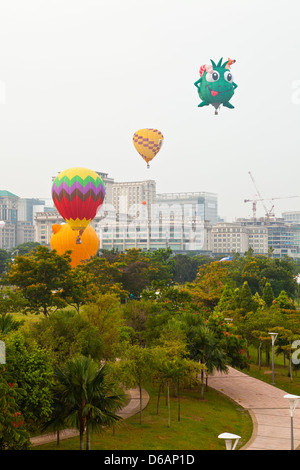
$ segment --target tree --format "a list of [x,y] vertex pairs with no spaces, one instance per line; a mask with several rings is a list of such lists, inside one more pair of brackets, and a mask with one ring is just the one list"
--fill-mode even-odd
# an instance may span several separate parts
[[236,301],[236,305],[242,315],[244,315],[249,312],[251,311],[255,311],[257,307],[257,306],[254,300],[249,286],[247,281],[245,281],[240,289],[237,290]]
[[245,339],[247,347],[251,344],[258,348],[258,357],[261,358],[261,349],[264,344],[266,346],[267,360],[268,363],[268,353],[270,342],[270,335],[267,334],[273,328],[282,325],[283,317],[281,310],[273,306],[269,308],[264,304],[255,311],[250,311],[243,316],[237,309],[233,316],[233,321],[238,333]]
[[63,291],[66,280],[71,270],[70,259],[70,254],[58,255],[55,250],[51,251],[45,246],[38,246],[36,250],[25,256],[17,256],[9,271],[6,276],[6,281],[10,284],[18,287],[26,301],[25,311],[28,310],[38,314],[42,310],[45,316],[49,315],[49,310],[53,307],[57,308],[66,306],[66,302],[63,297]]
[[285,291],[281,291],[277,298],[274,300],[274,304],[278,305],[279,308],[283,310],[295,310],[295,306],[293,300],[289,298],[286,292]]
[[86,449],[90,451],[90,434],[92,430],[100,431],[106,426],[110,426],[120,419],[115,413],[124,404],[124,395],[114,393],[112,384],[107,381],[108,367],[105,365],[101,367],[97,362],[90,358],[84,357],[74,357],[68,361],[64,367],[55,369],[55,389],[56,403],[60,403],[60,408],[62,412],[62,418],[63,422],[68,422],[79,429],[80,446],[80,450],[84,450],[84,432],[86,429]]
[[207,312],[212,311],[219,301],[226,282],[228,273],[227,268],[224,263],[214,262],[207,265],[200,266],[197,276],[195,281],[186,285],[187,289],[192,297],[193,303],[206,309]]
[[122,311],[120,308],[120,301],[117,295],[106,293],[106,294],[95,296],[92,302],[89,303],[84,306],[83,311],[86,315],[91,325],[93,325],[98,331],[101,337],[103,345],[102,350],[102,359],[109,360],[115,359],[117,352],[120,348],[120,344],[121,328],[124,322],[122,315]]
[[220,312],[216,309],[213,313],[209,315],[205,323],[205,324],[213,334],[226,355],[226,363],[233,367],[237,367],[241,369],[248,367],[248,365],[245,354],[246,352],[246,344],[245,340],[238,332],[235,322],[232,322],[230,318],[224,318],[224,312]]
[[224,288],[221,295],[220,299],[217,305],[217,310],[222,312],[227,311],[233,310],[236,308],[235,301],[235,294],[234,290],[229,284],[225,284]]
[[26,345],[25,339],[20,332],[10,334],[6,341],[6,358],[7,368],[3,374],[7,381],[13,383],[17,383],[22,390],[22,394],[17,397],[16,401],[25,418],[27,425],[32,428],[46,419],[51,415],[52,405],[51,393],[50,391],[53,373],[51,361],[49,355],[45,350],[36,345],[30,347]]
[[159,381],[159,391],[157,405],[157,413],[159,408],[160,391],[164,383],[166,383],[167,391],[168,421],[168,426],[170,427],[171,418],[170,415],[170,403],[169,398],[170,384],[170,380],[173,381],[178,401],[178,421],[180,421],[180,381],[185,377],[198,375],[202,368],[200,364],[191,360],[186,356],[188,355],[185,342],[182,338],[177,339],[173,338],[169,339],[167,335],[161,337],[159,344],[152,349],[154,378]]
[[122,356],[118,361],[113,364],[113,375],[127,388],[133,388],[138,387],[139,391],[140,411],[139,410],[140,424],[142,423],[142,389],[143,383],[147,381],[151,377],[152,371],[152,355],[150,349],[141,347],[138,345],[131,345],[127,344],[124,348]]
[[204,370],[206,369],[209,374],[215,369],[219,371],[227,371],[227,358],[224,346],[223,341],[219,339],[215,333],[207,327],[200,316],[189,313],[186,313],[181,317],[183,330],[185,332],[187,340],[187,346],[190,358],[195,361],[197,361],[202,365],[201,374],[201,398],[204,399]]
[[11,331],[15,331],[16,330],[24,324],[24,320],[19,321],[14,319],[13,315],[9,313],[4,313],[0,315],[0,332],[5,335]]
[[90,451],[90,434],[92,430],[102,431],[104,427],[112,425],[120,419],[116,414],[124,403],[124,396],[120,393],[115,393],[114,386],[107,381],[108,367],[105,365],[101,367],[97,362],[90,358],[84,357],[74,357],[62,368],[55,369],[55,390],[56,398],[62,406],[63,421],[68,422],[79,429],[80,437],[80,450],[84,450],[84,432],[86,429],[86,449]]
[[2,285],[0,288],[0,314],[15,313],[23,310],[26,305],[26,301],[20,292],[10,287]]
[[4,249],[0,249],[0,274],[1,276],[7,272],[8,266],[11,261],[11,257],[9,252],[8,251]]
[[270,283],[268,282],[267,282],[263,290],[262,298],[265,302],[268,307],[269,307],[272,305],[274,298],[274,293]]
[[63,288],[61,295],[67,304],[75,308],[79,315],[80,307],[92,299],[93,295],[97,292],[97,288],[93,281],[91,274],[86,272],[79,267],[75,267],[69,272],[64,281]]
[[[157,290],[156,289],[144,291],[142,293],[142,304],[147,305],[143,299],[148,299],[148,307],[145,311],[145,319],[143,337],[145,340],[146,344],[154,343],[161,335],[162,331],[166,328],[170,320],[177,316],[189,311],[198,313],[199,311],[198,305],[195,306],[192,302],[192,296],[189,290],[184,288],[183,286],[172,286]],[[150,301],[150,300],[152,300],[152,306]]]
[[30,442],[28,434],[25,427],[24,418],[20,412],[20,408],[17,404],[17,399],[20,392],[17,384],[9,382],[3,377],[3,370],[0,370],[0,450],[27,450],[30,446]]
[[29,253],[34,250],[39,246],[40,246],[40,243],[36,242],[26,242],[16,246],[13,251],[18,253],[18,255],[24,255]]
[[260,277],[271,284],[275,298],[279,295],[281,291],[285,291],[289,297],[294,298],[297,290],[297,282],[295,276],[296,262],[290,258],[274,259],[266,258],[264,264],[261,268],[260,273]]
[[191,256],[188,254],[176,254],[172,260],[172,276],[173,281],[179,284],[184,284],[187,282],[193,282],[196,278],[198,270],[201,265],[209,264],[214,261],[213,259],[205,256]]
[[93,280],[93,282],[97,287],[97,293],[105,294],[106,293],[114,293],[122,298],[127,296],[129,294],[124,289],[122,282],[122,272],[120,263],[117,261],[110,262],[109,260],[104,257],[97,257],[79,267],[81,270],[89,274]]
[[168,257],[170,253],[164,253],[160,249],[158,255],[149,255],[149,253],[145,253],[136,248],[127,250],[119,255],[119,261],[122,271],[122,282],[123,288],[137,298],[145,288],[149,287],[152,281],[165,281],[169,284],[171,281],[170,266],[165,263],[166,256]]
[[133,300],[122,305],[122,312],[124,320],[126,326],[131,328],[134,333],[132,337],[132,342],[136,342],[142,345],[146,345],[146,338],[151,332],[151,328],[149,328],[148,319],[152,312],[156,310],[156,306],[153,301],[147,299],[141,298],[141,301]]
[[40,347],[48,351],[51,356],[52,360],[56,365],[64,363],[75,355],[81,355],[90,356],[97,361],[103,358],[103,340],[100,332],[96,326],[91,323],[84,313],[79,315],[73,310],[58,310],[47,317],[43,317],[38,321],[32,324],[30,332],[26,333],[28,337],[33,338]]

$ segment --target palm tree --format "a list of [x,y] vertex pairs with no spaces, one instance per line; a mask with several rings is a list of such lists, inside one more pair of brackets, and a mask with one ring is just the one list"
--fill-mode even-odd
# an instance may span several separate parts
[[18,321],[14,320],[14,318],[12,314],[8,313],[4,313],[0,314],[0,331],[4,334],[6,334],[12,331],[16,331],[19,327],[23,325],[24,321],[25,320]]
[[[86,430],[86,449],[90,451],[90,434],[92,430],[98,431],[103,429],[103,427],[111,425],[121,418],[114,413],[124,404],[125,399],[125,395],[118,393],[112,393],[113,387],[108,383],[107,376],[108,370],[107,366],[99,366],[97,362],[90,358],[84,357],[75,357],[68,361],[63,368],[56,368],[55,373],[56,382],[55,391],[56,402],[61,406],[56,406],[56,412],[54,417],[57,424],[63,422],[75,426],[79,429],[80,439],[80,450],[84,450],[84,433]],[[62,415],[60,420],[58,414]]]
[[[225,372],[228,370],[227,363],[228,358],[225,351],[223,342],[217,337],[214,332],[203,323],[203,320],[200,315],[196,315],[187,313],[182,316],[184,324],[184,328],[187,338],[187,342],[190,359],[197,361],[206,367],[207,373],[212,373],[214,369]],[[204,369],[201,369],[201,398],[204,399]]]

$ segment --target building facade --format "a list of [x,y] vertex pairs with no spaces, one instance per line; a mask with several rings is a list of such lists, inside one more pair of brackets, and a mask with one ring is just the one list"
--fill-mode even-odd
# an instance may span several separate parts
[[[128,182],[115,182],[112,186],[112,205],[117,213],[129,214],[134,211],[136,207],[144,204],[149,210],[151,206],[156,200],[156,185],[155,181],[151,180],[144,180],[146,181]],[[106,206],[109,201],[105,200]]]
[[20,198],[18,199],[17,208],[17,219],[18,221],[27,222],[31,224],[32,225],[34,225],[34,214],[39,210],[43,210],[45,205],[45,201],[35,198]]
[[285,222],[290,223],[300,224],[300,211],[292,211],[288,212],[284,212],[282,213],[282,217]]
[[208,222],[212,225],[218,222],[218,199],[216,193],[200,192],[186,192],[184,193],[165,193],[157,194],[156,199],[156,203],[162,213],[172,211],[176,216],[180,215],[183,217],[200,217],[203,221]]
[[147,217],[147,213],[145,210],[145,217],[140,217],[137,219],[132,219],[122,215],[117,216],[113,213],[102,219],[95,217],[95,229],[98,235],[100,242],[100,249],[117,249],[122,252],[127,249],[134,248],[153,251],[157,249],[170,247],[173,251],[188,251],[186,250],[200,251],[204,249],[204,225],[202,219],[198,218],[186,218],[183,222],[182,217],[160,217],[156,219]]
[[37,212],[35,215],[35,230],[34,241],[44,245],[50,246],[50,240],[53,233],[52,229],[52,225],[64,223],[64,219],[60,215],[56,209],[51,210],[53,211],[41,212]]
[[211,249],[213,253],[217,255],[219,254],[244,253],[251,247],[255,254],[266,254],[268,251],[268,232],[267,228],[250,224],[249,226],[246,220],[229,223],[224,222],[218,223],[212,226],[211,235]]
[[[195,251],[216,255],[226,255],[234,253],[244,254],[251,247],[254,253],[266,255],[272,246],[273,257],[289,256],[295,258],[300,257],[300,212],[285,212],[282,219],[269,218],[251,219],[238,219],[234,222],[220,222],[218,215],[218,199],[216,194],[207,192],[164,193],[156,194],[156,181],[150,180],[127,182],[115,182],[113,178],[109,178],[107,173],[97,172],[104,181],[106,192],[105,200],[91,224],[98,234],[101,249],[117,249],[121,251],[131,248],[139,248],[143,250],[152,250],[169,247],[175,252]],[[35,241],[50,246],[53,224],[65,222],[54,208],[47,212],[38,212],[35,216]],[[11,231],[7,228],[7,237]],[[10,242],[8,237],[6,243]]]

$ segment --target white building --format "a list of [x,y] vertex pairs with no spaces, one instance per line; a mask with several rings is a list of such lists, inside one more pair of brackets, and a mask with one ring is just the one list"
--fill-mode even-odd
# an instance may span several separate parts
[[268,251],[268,231],[266,227],[249,226],[244,223],[238,222],[226,223],[224,222],[213,225],[211,232],[211,251],[216,254],[233,253],[231,252],[241,253],[241,254],[247,251],[251,246],[255,254],[266,254]]
[[212,225],[218,222],[218,199],[216,193],[202,192],[183,192],[179,193],[162,193],[156,195],[156,202],[160,207],[162,212],[165,209],[168,213],[171,209],[175,215],[181,215],[184,217],[200,217],[204,221],[208,222]]
[[285,222],[289,223],[293,223],[300,224],[300,211],[291,211],[287,212],[283,212],[282,214],[282,218],[283,218]]
[[[151,205],[155,202],[156,198],[156,185],[155,181],[151,180],[144,180],[146,181],[128,182],[115,182],[112,186],[112,204],[117,213],[127,214],[133,206],[137,205],[144,204],[150,209]],[[106,204],[110,201],[105,200]]]
[[121,251],[132,248],[152,251],[157,249],[170,247],[173,251],[186,251],[191,250],[199,251],[204,250],[205,240],[204,226],[203,221],[199,218],[186,218],[183,222],[182,217],[159,217],[155,219],[147,218],[147,210],[145,207],[144,218],[140,215],[136,218],[127,217],[126,213],[117,215],[112,212],[102,219],[95,218],[95,229],[98,235],[100,242],[100,249],[117,249]]

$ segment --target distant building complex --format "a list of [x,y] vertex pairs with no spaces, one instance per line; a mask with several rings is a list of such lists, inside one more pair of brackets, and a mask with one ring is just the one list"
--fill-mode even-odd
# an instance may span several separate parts
[[9,191],[1,190],[0,193],[0,219],[1,223],[0,228],[0,248],[5,249],[12,249],[19,244],[34,241],[35,237],[34,218],[35,210],[36,212],[38,206],[44,206],[45,202],[38,199],[22,199]]
[[[255,254],[267,254],[272,247],[273,257],[282,257],[286,255],[296,259],[300,257],[300,211],[283,213],[281,218],[270,217],[264,218],[238,219],[234,222],[221,222],[218,213],[218,198],[216,193],[202,192],[156,193],[156,182],[152,180],[129,182],[116,182],[105,173],[98,172],[104,182],[106,190],[105,202],[91,224],[98,234],[100,242],[100,249],[117,249],[121,251],[134,247],[144,250],[152,250],[169,247],[175,252],[192,252],[223,256],[235,253],[243,254],[251,247]],[[54,207],[46,208],[45,201],[38,199],[23,199],[7,191],[0,191],[0,248],[11,249],[24,242],[33,241],[50,246],[50,240],[52,233],[52,224],[65,222]]]

